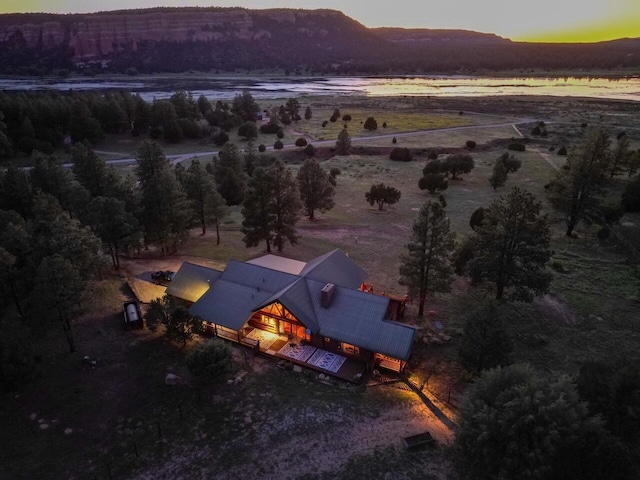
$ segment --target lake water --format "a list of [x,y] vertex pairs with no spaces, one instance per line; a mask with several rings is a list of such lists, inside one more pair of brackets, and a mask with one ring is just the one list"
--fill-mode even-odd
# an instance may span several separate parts
[[33,79],[0,79],[0,90],[23,90],[124,90],[140,93],[145,99],[166,98],[178,89],[190,90],[197,98],[201,93],[211,99],[228,100],[242,90],[248,90],[257,98],[277,98],[307,95],[419,96],[444,97],[461,96],[465,97],[507,95],[542,95],[588,97],[640,101],[640,77],[608,78],[597,77],[591,78],[563,77],[541,78],[513,77],[507,78],[456,76],[382,77],[282,77],[276,78],[235,76],[171,76],[153,75],[112,80],[107,78]]

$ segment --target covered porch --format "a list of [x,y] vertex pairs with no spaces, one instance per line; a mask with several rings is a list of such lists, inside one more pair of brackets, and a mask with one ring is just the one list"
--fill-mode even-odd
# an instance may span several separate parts
[[246,338],[258,342],[259,352],[279,358],[304,367],[354,383],[358,383],[368,369],[364,361],[341,355],[310,345],[306,339],[291,334],[281,335],[257,328],[244,327],[243,332]]

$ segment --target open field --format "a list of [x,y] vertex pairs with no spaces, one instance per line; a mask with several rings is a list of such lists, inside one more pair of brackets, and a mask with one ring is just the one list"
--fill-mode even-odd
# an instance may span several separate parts
[[[65,344],[58,331],[43,331],[39,348],[46,376],[39,382],[0,402],[0,478],[161,478],[371,479],[406,478],[455,479],[446,445],[452,435],[412,393],[389,386],[361,387],[321,383],[309,372],[296,374],[276,368],[273,363],[234,347],[234,371],[215,385],[164,386],[165,373],[174,372],[190,380],[183,358],[195,341],[183,349],[146,330],[126,332],[120,328],[121,303],[132,294],[119,275],[113,275],[95,285],[89,310],[77,323],[79,354],[64,354]],[[575,374],[584,360],[624,356],[640,362],[640,277],[637,266],[613,240],[597,240],[597,226],[579,225],[576,238],[565,238],[563,218],[546,203],[544,187],[566,160],[547,149],[576,143],[583,130],[579,125],[611,122],[613,132],[624,128],[636,146],[640,139],[638,106],[615,102],[530,99],[408,99],[399,104],[397,99],[376,99],[370,110],[357,107],[364,99],[335,99],[342,113],[378,111],[395,105],[393,121],[404,128],[435,118],[449,126],[472,119],[471,129],[427,132],[423,135],[399,138],[397,145],[419,152],[411,163],[393,162],[384,154],[331,157],[321,162],[324,168],[339,168],[334,209],[313,220],[299,219],[300,243],[286,248],[283,254],[303,261],[339,247],[367,271],[376,291],[405,294],[398,281],[399,260],[418,209],[433,196],[417,188],[428,148],[437,147],[445,152],[462,149],[466,140],[476,140],[474,171],[455,180],[444,193],[452,228],[460,239],[471,232],[468,222],[471,214],[517,184],[537,195],[551,219],[554,278],[549,294],[531,303],[504,307],[515,346],[513,361],[530,363],[539,371]],[[407,372],[410,379],[444,402],[453,418],[471,380],[458,363],[457,352],[465,316],[492,295],[485,286],[471,287],[466,279],[458,278],[451,293],[427,298],[449,340],[438,345],[417,342]],[[242,243],[240,207],[233,207],[221,230],[222,245],[216,247],[214,232],[202,237],[196,229],[176,256],[160,257],[153,251],[122,261],[127,274],[144,288],[151,270],[176,268],[185,260],[222,268],[230,258],[247,259],[264,253],[263,245],[248,250]],[[507,185],[494,192],[487,181],[495,160],[518,133],[512,126],[484,128],[487,123],[517,123],[524,118],[544,119],[548,123],[549,138],[531,138],[529,123],[518,127],[527,138],[527,151],[514,154],[523,161],[520,171],[508,175]],[[364,195],[371,185],[380,181],[402,190],[400,201],[381,212],[366,203]],[[430,430],[444,444],[435,451],[405,452],[400,445],[401,436]],[[621,229],[639,242],[640,216],[623,216]],[[409,306],[405,321],[436,332],[434,320],[416,317],[416,304]],[[391,139],[374,137],[362,144],[390,148]],[[333,107],[318,100],[318,115],[330,116]],[[99,360],[95,368],[81,365],[83,354]],[[619,193],[628,179],[616,178],[613,190]],[[134,143],[121,139],[122,152],[129,152]],[[309,129],[321,123],[315,111]],[[289,163],[296,172],[302,157]],[[243,381],[233,384],[225,381],[241,376]],[[377,135],[391,133],[381,129],[381,115]],[[144,295],[162,291],[153,286]],[[269,157],[285,156],[269,151]]]

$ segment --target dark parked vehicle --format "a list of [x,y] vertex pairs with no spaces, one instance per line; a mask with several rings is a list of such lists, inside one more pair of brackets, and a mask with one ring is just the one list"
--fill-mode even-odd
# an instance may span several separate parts
[[168,271],[158,271],[151,274],[151,277],[154,283],[161,285],[168,285],[172,280],[176,272],[166,270]]

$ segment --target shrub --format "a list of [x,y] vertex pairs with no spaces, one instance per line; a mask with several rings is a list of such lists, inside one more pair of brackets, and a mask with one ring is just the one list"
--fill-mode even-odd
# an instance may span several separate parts
[[258,150],[260,153],[264,153],[266,150],[266,146],[264,144],[260,144],[258,147]]
[[550,152],[554,152],[555,151],[555,147],[554,146],[550,146],[552,147],[549,147],[548,151]]
[[283,129],[280,128],[277,132],[276,135],[278,139],[282,139],[284,137],[284,133]]
[[516,142],[512,142],[514,143],[511,143],[507,146],[508,150],[523,152],[526,148],[524,144],[522,143]]
[[588,127],[588,124],[586,123],[582,123],[581,125],[581,129],[582,127],[583,129]]
[[338,117],[337,117],[333,115],[329,118],[330,122],[335,123],[338,119]]
[[214,143],[219,146],[223,145],[229,141],[229,136],[226,132],[222,131],[220,131],[220,133],[214,137]]
[[315,155],[315,148],[312,144],[308,143],[304,149],[305,156],[306,155],[310,157],[311,157]]
[[347,122],[352,120],[352,116],[348,114],[345,114],[342,118],[343,121]]
[[433,149],[431,149],[428,151],[427,158],[430,160],[435,160],[438,158],[438,154],[437,150]]
[[247,121],[240,125],[237,132],[239,136],[243,137],[248,140],[248,139],[252,139],[257,138],[258,134],[258,129],[256,123],[251,121]]
[[626,136],[626,132],[624,131],[622,131],[618,133],[616,137],[617,140],[621,140],[622,138]]
[[393,137],[392,140],[392,144],[396,144],[397,142],[397,141],[396,137]]
[[376,130],[377,128],[377,122],[373,116],[367,118],[364,124],[364,129],[371,131]]
[[531,133],[532,135],[537,136],[541,135],[542,131],[540,127],[537,125],[532,129]]
[[467,140],[465,144],[468,149],[474,149],[476,146],[476,142],[472,140]]
[[431,173],[425,175],[419,180],[418,185],[421,190],[427,190],[432,194],[438,191],[442,191],[448,189],[448,182],[442,175],[435,173]]
[[499,311],[497,303],[490,303],[467,317],[464,326],[464,335],[458,351],[461,360],[466,369],[474,373],[479,373],[486,369],[508,364],[513,345],[510,338],[504,321]]
[[328,122],[326,120],[322,122],[322,126],[323,128],[326,127]]
[[457,153],[455,154],[449,155],[442,165],[442,170],[448,172],[452,177],[455,180],[459,174],[468,173],[474,168],[475,164],[472,156],[467,153]]
[[277,133],[280,129],[279,125],[275,123],[266,123],[268,124],[261,125],[260,128],[260,132],[266,134],[277,134]]
[[459,111],[459,115],[462,116],[464,113],[464,111]]
[[385,122],[383,122],[382,126],[383,128],[387,128],[387,123]]
[[214,380],[230,369],[232,361],[232,355],[230,349],[224,341],[218,339],[214,339],[200,344],[193,349],[186,358],[187,365],[191,373],[195,376],[208,380]]
[[340,168],[334,167],[330,169],[330,176],[335,177],[341,174]]
[[411,153],[408,148],[396,147],[391,151],[390,155],[390,159],[394,161],[410,162],[413,158]]
[[300,147],[304,147],[308,144],[307,140],[301,137],[299,138],[297,138],[295,142],[295,146]]
[[274,144],[274,149],[278,150],[283,148],[284,145],[283,145],[282,141],[278,139]]
[[439,174],[442,170],[442,162],[436,159],[431,161],[427,163],[423,169],[423,175],[434,174]]
[[559,148],[557,154],[561,156],[566,156],[567,154],[567,150],[565,146]]

